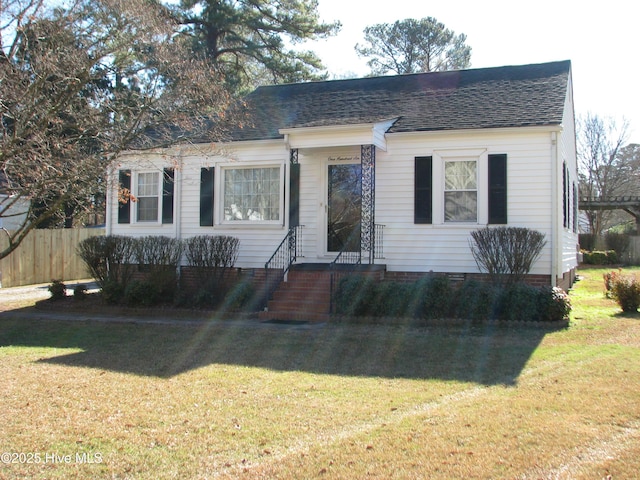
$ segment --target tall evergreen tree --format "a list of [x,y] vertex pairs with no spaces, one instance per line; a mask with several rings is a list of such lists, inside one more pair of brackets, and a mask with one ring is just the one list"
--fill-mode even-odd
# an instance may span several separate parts
[[466,45],[466,38],[464,34],[457,35],[431,16],[420,20],[414,19],[408,19],[396,21],[392,24],[388,23],[378,24],[364,28],[365,41],[363,45],[358,44],[355,48],[360,56],[370,58],[368,62],[372,75],[380,75],[389,73],[402,74],[460,69],[470,67],[471,47]]
[[296,50],[293,46],[304,41],[320,39],[336,33],[340,27],[340,22],[328,23],[321,22],[317,12],[318,0],[182,0],[178,7],[169,7],[177,21],[184,26],[183,33],[189,35],[193,42],[193,48],[196,53],[213,61],[224,75],[228,84],[237,92],[243,93],[263,83],[287,83],[326,78],[321,61],[313,52]]

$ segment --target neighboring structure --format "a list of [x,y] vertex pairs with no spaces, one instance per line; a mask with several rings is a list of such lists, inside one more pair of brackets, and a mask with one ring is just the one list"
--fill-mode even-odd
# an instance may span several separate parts
[[6,177],[2,171],[0,171],[0,229],[11,230],[19,229],[23,225],[26,220],[31,201],[16,197],[12,194]]
[[[547,243],[531,274],[536,282],[569,288],[577,265],[577,170],[571,68],[569,60],[552,63],[260,87],[247,97],[248,120],[232,134],[232,140],[224,143],[205,142],[149,152],[133,151],[121,155],[113,169],[108,197],[107,234],[171,236],[185,238],[196,235],[230,235],[240,238],[239,268],[262,269],[281,243],[296,243],[295,263],[328,264],[344,249],[345,262],[379,263],[391,278],[414,278],[428,272],[445,272],[458,277],[480,273],[470,251],[470,232],[488,225],[505,225],[531,228],[545,233]],[[131,190],[136,201],[118,204],[118,186]]]

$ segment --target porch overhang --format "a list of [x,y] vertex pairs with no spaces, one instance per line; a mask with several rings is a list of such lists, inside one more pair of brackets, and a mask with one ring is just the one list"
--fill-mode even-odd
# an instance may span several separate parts
[[317,148],[364,145],[373,145],[378,149],[387,150],[385,134],[397,119],[397,118],[370,123],[350,124],[342,125],[320,126],[286,128],[280,129],[279,133],[283,135],[289,149]]

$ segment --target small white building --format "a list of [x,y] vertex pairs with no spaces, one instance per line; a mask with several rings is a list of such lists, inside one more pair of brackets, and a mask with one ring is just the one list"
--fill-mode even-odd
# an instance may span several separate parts
[[[571,65],[569,60],[551,63],[259,87],[246,98],[250,118],[233,133],[231,141],[177,146],[170,149],[126,152],[114,163],[108,195],[107,234],[143,236],[162,235],[183,238],[198,235],[230,235],[241,239],[237,267],[261,270],[280,245],[295,234],[297,264],[329,264],[342,250],[356,255],[358,262],[379,264],[391,277],[418,276],[430,271],[464,276],[480,273],[471,253],[470,232],[489,225],[523,226],[545,233],[547,242],[531,273],[541,283],[568,288],[574,279],[577,262],[577,171]],[[118,190],[129,188],[136,202],[118,203]]]

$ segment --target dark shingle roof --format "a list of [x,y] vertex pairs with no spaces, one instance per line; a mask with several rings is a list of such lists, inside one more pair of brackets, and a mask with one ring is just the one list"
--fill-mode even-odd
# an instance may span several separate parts
[[506,127],[560,125],[562,119],[571,66],[569,60],[551,63],[367,78],[269,86],[258,88],[246,98],[249,117],[243,127],[232,133],[233,140],[248,140],[280,138],[279,129],[286,128],[343,125],[373,122],[398,118],[388,132],[430,131]]

